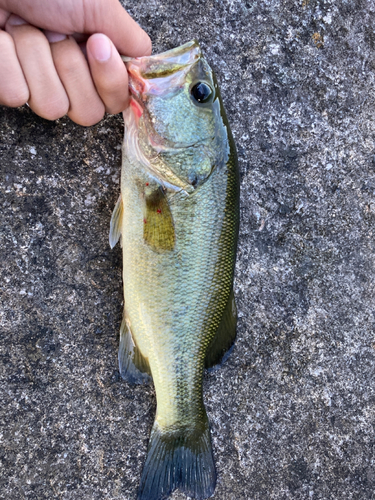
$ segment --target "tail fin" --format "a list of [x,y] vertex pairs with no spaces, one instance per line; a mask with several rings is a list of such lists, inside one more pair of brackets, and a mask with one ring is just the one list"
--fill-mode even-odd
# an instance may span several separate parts
[[142,475],[138,495],[138,500],[161,500],[165,498],[174,490],[178,488],[183,492],[196,499],[205,499],[213,495],[216,483],[216,474],[212,451],[208,421],[206,416],[205,422],[201,423],[194,429],[180,428],[169,431],[162,431],[155,421],[149,443],[148,454]]

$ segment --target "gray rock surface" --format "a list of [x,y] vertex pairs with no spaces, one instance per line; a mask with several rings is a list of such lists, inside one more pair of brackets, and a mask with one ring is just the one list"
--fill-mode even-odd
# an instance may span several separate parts
[[[374,296],[375,258],[375,2],[371,0],[249,0],[199,1],[143,0],[129,5],[131,14],[151,35],[156,53],[197,37],[217,74],[239,152],[241,175],[241,226],[235,284],[239,313],[238,340],[226,364],[205,376],[205,399],[210,419],[218,476],[215,500],[270,499],[375,499],[374,422],[375,300]],[[153,387],[132,387],[120,379],[117,368],[118,332],[122,313],[121,250],[108,248],[109,219],[119,192],[121,116],[109,117],[88,130],[63,119],[52,123],[39,118],[26,108],[15,110],[0,108],[0,299],[0,398],[0,497],[5,499],[122,500],[135,498],[155,409]],[[176,491],[172,498],[182,500],[185,496]]]

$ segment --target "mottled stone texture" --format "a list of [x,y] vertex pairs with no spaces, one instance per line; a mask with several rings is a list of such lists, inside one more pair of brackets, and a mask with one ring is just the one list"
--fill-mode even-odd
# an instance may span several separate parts
[[[319,0],[199,1],[143,0],[129,4],[131,14],[150,33],[157,53],[197,37],[216,71],[238,148],[241,173],[241,224],[235,284],[239,314],[238,340],[227,363],[205,377],[205,399],[209,414],[218,473],[215,500],[270,499],[375,499],[374,427],[375,227],[375,74],[375,2],[371,0]],[[153,387],[132,387],[120,379],[117,368],[118,332],[122,313],[121,250],[108,248],[109,218],[119,192],[121,117],[109,117],[88,130],[63,119],[52,123],[39,118],[26,108],[15,110],[1,108],[0,123],[1,316],[0,497],[5,499],[134,500],[156,406]],[[176,491],[172,498],[181,500],[186,497]]]

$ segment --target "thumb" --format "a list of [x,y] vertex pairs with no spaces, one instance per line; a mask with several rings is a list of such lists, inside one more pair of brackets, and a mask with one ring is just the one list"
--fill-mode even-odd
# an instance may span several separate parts
[[117,49],[122,55],[126,55],[132,57],[137,57],[151,54],[151,40],[147,34],[131,17],[122,6],[118,0],[97,0],[92,2],[84,2],[84,24],[82,32],[87,34],[96,33],[103,33],[109,37]]

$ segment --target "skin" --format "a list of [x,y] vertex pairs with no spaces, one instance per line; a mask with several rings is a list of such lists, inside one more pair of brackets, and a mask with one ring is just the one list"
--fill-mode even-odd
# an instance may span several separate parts
[[151,42],[148,36],[122,7],[118,0],[86,0],[80,2],[76,0],[0,0],[0,104],[11,107],[18,107],[27,103],[34,112],[45,119],[54,120],[67,114],[74,122],[88,127],[101,120],[105,112],[113,114],[121,112],[128,106],[128,74],[119,54],[134,57],[151,54]]

